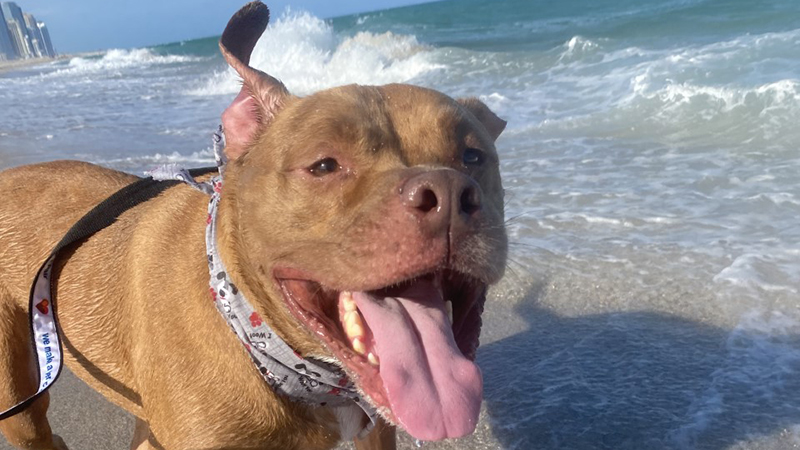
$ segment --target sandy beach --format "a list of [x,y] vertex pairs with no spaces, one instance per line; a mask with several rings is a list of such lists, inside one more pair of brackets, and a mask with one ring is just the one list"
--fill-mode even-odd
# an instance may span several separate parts
[[44,57],[40,58],[21,59],[6,61],[0,61],[0,73],[26,68],[57,61],[67,60],[73,57],[75,55],[59,55],[54,58],[48,58]]

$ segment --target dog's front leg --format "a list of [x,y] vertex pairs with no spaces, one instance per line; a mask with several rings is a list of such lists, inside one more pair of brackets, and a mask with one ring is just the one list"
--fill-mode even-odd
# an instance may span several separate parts
[[356,438],[354,442],[357,450],[396,450],[396,432],[395,427],[386,423],[383,419],[379,419],[372,431],[363,439]]
[[154,448],[148,441],[150,434],[150,430],[149,426],[146,422],[141,419],[137,417],[132,441],[130,448],[132,450],[148,450]]

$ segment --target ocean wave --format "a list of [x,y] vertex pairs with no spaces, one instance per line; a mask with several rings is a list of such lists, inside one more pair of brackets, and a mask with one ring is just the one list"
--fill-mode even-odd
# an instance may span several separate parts
[[[585,226],[633,228],[672,226],[679,225],[683,222],[675,217],[657,216],[627,217],[610,217],[586,213],[566,212],[560,212],[546,215],[544,219],[547,223],[560,226],[575,227],[585,227]],[[576,193],[577,198],[584,194]]]
[[[738,36],[724,41],[666,49],[620,46],[620,42],[590,40],[577,35],[553,50],[550,64],[533,73],[518,75],[528,81],[523,94],[498,92],[515,100],[508,105],[517,114],[528,118],[526,129],[547,136],[563,136],[578,133],[592,137],[619,137],[629,139],[657,139],[669,145],[675,144],[728,146],[732,148],[761,149],[785,147],[800,138],[800,129],[793,125],[800,119],[800,80],[797,76],[800,64],[786,56],[800,43],[800,29],[790,31]],[[537,99],[526,106],[518,103],[520,98]]]
[[[432,61],[432,49],[419,43],[415,37],[388,32],[379,34],[362,32],[350,37],[339,37],[328,23],[308,13],[287,11],[284,15],[268,28],[256,45],[251,60],[251,65],[283,81],[289,90],[300,95],[308,94],[322,89],[350,83],[367,84],[381,84],[407,81],[422,74],[444,67]],[[214,73],[198,87],[188,90],[186,94],[202,96],[235,94],[240,90],[239,78],[231,68]]]
[[135,173],[141,173],[147,170],[151,170],[160,165],[173,163],[185,165],[189,167],[212,166],[214,162],[213,150],[210,148],[189,154],[185,154],[177,152],[167,153],[158,153],[147,155],[134,156],[119,158],[98,158],[93,155],[75,155],[78,157],[82,157],[98,164],[119,170]]
[[716,283],[726,283],[736,286],[768,292],[784,291],[795,295],[800,288],[797,283],[797,277],[800,273],[800,268],[796,264],[796,259],[800,250],[792,248],[785,248],[779,250],[771,249],[769,254],[753,252],[743,254],[735,258],[731,264],[720,271],[712,280]]
[[745,198],[749,201],[768,202],[773,205],[780,207],[789,207],[793,206],[795,207],[800,206],[800,199],[795,195],[789,192],[777,192],[775,193],[765,193],[752,196]]
[[793,60],[785,58],[789,51],[800,44],[800,29],[793,30],[755,34],[747,33],[724,40],[703,44],[688,45],[684,47],[646,48],[631,46],[616,48],[612,45],[603,54],[603,59],[589,58],[599,50],[604,50],[605,43],[618,44],[625,43],[611,38],[596,38],[590,39],[580,35],[574,36],[555,49],[561,53],[558,62],[568,60],[574,64],[574,69],[584,64],[603,64],[628,58],[631,67],[640,70],[650,68],[656,72],[675,66],[689,68],[702,66],[712,70],[723,70],[734,67],[745,73],[754,70],[748,64],[765,62],[773,58],[791,63]]
[[104,52],[100,58],[85,57],[81,56],[70,59],[66,66],[53,72],[42,75],[44,77],[57,77],[67,75],[79,75],[104,72],[117,73],[122,70],[134,67],[144,67],[154,65],[161,65],[182,63],[202,60],[202,58],[183,55],[159,55],[146,48],[128,49],[112,49]]
[[678,109],[696,119],[712,119],[716,116],[736,110],[754,117],[763,119],[772,114],[784,115],[788,113],[795,115],[800,111],[800,80],[787,79],[755,86],[741,87],[702,85],[687,82],[681,83],[670,83],[652,90],[648,83],[640,78],[635,78],[632,83],[632,94],[621,101],[621,105],[651,100],[657,100],[658,116],[671,115]]
[[576,35],[562,45],[562,50],[556,62],[563,63],[576,60],[581,60],[597,53],[601,47],[599,42],[577,35]]

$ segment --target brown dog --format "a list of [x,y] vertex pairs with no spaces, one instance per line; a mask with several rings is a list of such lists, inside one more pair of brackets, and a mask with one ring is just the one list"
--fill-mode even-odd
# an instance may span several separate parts
[[[248,66],[250,53],[269,18],[264,4],[249,3],[232,18],[221,39],[222,53],[243,79],[243,90],[223,115],[228,157],[218,214],[218,249],[233,281],[267,323],[299,356],[337,363],[385,420],[424,440],[457,437],[474,431],[482,394],[481,374],[474,364],[486,288],[503,274],[507,247],[503,215],[503,194],[494,142],[506,124],[476,99],[454,100],[436,91],[405,85],[339,87],[301,98],[291,95],[279,81]],[[326,449],[363,428],[368,418],[359,408],[312,407],[276,394],[258,373],[246,350],[217,312],[210,294],[205,242],[208,196],[181,184],[123,214],[113,225],[95,234],[64,256],[54,275],[67,364],[80,378],[138,418],[133,448],[200,449]],[[81,162],[56,162],[6,170],[0,176],[0,190],[7,195],[0,205],[0,409],[9,407],[37,390],[27,319],[28,288],[40,264],[69,227],[100,201],[134,180],[133,176]],[[22,448],[67,448],[51,431],[45,416],[49,398],[45,395],[23,412],[0,422],[0,430],[11,443]],[[394,448],[394,436],[391,426],[380,423],[359,448]]]

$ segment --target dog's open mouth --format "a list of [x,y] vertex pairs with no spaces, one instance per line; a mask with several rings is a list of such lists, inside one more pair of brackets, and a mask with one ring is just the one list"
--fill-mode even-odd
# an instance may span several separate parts
[[388,419],[400,425],[415,438],[430,440],[458,437],[472,433],[476,425],[482,397],[482,381],[480,371],[473,361],[478,345],[486,284],[470,276],[450,270],[434,272],[381,289],[366,291],[337,291],[328,289],[318,282],[289,276],[277,279],[290,311],[321,339],[347,369],[354,381]]

